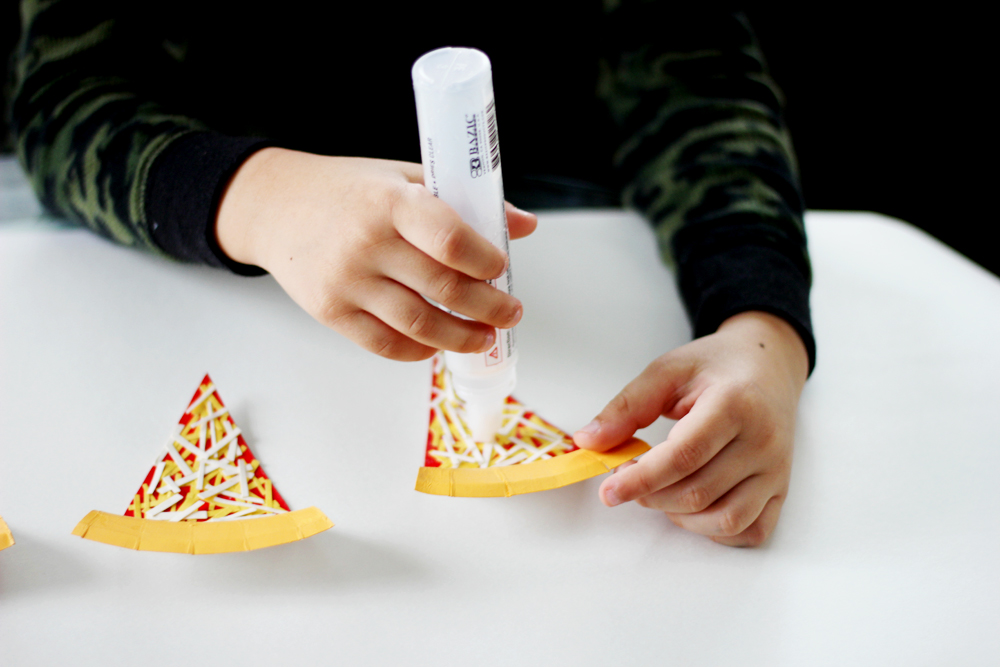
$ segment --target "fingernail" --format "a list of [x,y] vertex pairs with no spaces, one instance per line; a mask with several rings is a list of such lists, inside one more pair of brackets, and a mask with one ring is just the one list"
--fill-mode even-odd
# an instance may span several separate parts
[[512,207],[518,212],[525,215],[533,216],[537,218],[537,214],[534,212],[525,210],[525,209],[516,206]]
[[521,319],[523,315],[523,306],[518,305],[515,311],[513,319],[512,326],[518,324]]
[[613,507],[619,505],[621,502],[616,489],[615,485],[610,485],[604,489],[604,497],[606,504]]
[[577,433],[583,433],[592,436],[597,434],[601,427],[601,425],[599,421],[595,419],[577,431]]
[[495,332],[491,331],[486,337],[485,342],[480,351],[487,351],[492,348],[495,342],[496,338]]

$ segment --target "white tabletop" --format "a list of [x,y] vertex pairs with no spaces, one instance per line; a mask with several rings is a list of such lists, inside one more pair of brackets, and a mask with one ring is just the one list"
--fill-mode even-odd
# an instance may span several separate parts
[[[632,504],[608,510],[597,499],[598,478],[554,491],[507,498],[471,499],[428,496],[412,490],[425,447],[429,363],[393,363],[362,352],[297,309],[270,277],[250,279],[158,259],[37,218],[38,211],[10,159],[0,161],[0,510],[18,543],[0,554],[0,664],[11,665],[173,664],[195,658],[208,664],[355,665],[989,665],[1000,661],[1000,409],[1000,280],[904,223],[871,214],[809,213],[807,223],[815,273],[813,304],[819,363],[803,394],[791,490],[778,529],[764,548],[731,549],[676,528],[662,516]],[[581,426],[655,356],[688,340],[689,331],[670,273],[659,263],[651,231],[637,216],[615,210],[542,214],[537,234],[512,245],[515,289],[526,307],[519,333],[519,398],[568,431]],[[74,524],[92,509],[121,513],[205,371],[210,372],[249,443],[293,509],[316,505],[338,525],[308,540],[248,553],[196,556],[131,551],[71,537]],[[663,440],[671,423],[663,420],[638,435],[654,443]]]

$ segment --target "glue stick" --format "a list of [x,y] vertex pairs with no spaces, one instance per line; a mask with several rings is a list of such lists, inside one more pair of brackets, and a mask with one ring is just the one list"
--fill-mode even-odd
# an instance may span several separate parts
[[[507,254],[509,241],[504,202],[499,148],[490,61],[484,53],[475,49],[446,47],[423,54],[412,67],[425,187],[456,210],[463,220],[477,232]],[[476,442],[493,442],[502,422],[504,404],[516,385],[516,349],[513,329],[496,330],[495,345],[484,353],[464,354],[446,351],[445,358],[456,392],[465,402],[466,421]],[[513,293],[509,264],[506,273],[488,283],[508,294]]]

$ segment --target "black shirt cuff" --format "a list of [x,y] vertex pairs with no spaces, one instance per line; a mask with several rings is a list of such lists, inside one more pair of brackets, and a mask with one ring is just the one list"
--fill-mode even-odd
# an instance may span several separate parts
[[216,211],[223,193],[235,171],[256,151],[276,144],[266,139],[247,137],[232,137],[210,132],[195,132],[176,139],[158,156],[151,167],[146,187],[145,208],[151,234],[158,246],[168,254],[181,260],[228,269],[236,274],[250,276],[262,275],[267,272],[256,266],[239,263],[228,257],[218,245],[215,232]]
[[726,319],[738,313],[755,310],[771,313],[784,319],[798,332],[804,343],[809,359],[809,374],[813,371],[816,359],[816,344],[812,329],[809,302],[809,279],[789,257],[775,248],[757,245],[745,245],[731,248],[687,261],[679,269],[679,287],[694,328],[695,338],[714,333]]

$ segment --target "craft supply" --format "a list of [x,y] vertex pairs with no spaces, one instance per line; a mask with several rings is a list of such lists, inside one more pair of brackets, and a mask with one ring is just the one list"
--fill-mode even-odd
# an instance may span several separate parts
[[[507,254],[509,241],[504,203],[497,123],[490,62],[485,54],[475,49],[446,47],[422,55],[412,66],[425,185],[433,194],[447,203],[477,232]],[[465,415],[475,440],[493,444],[502,423],[506,399],[513,392],[516,381],[516,351],[514,331],[497,329],[494,346],[483,353],[465,354],[446,352],[446,362],[452,373],[456,391],[466,404]],[[511,273],[509,265],[504,274],[488,283],[508,294],[512,294]]]
[[247,550],[299,540],[333,526],[317,508],[291,511],[266,474],[224,405],[211,378],[206,375],[123,516],[91,511],[76,528],[74,534],[88,539],[140,550],[167,551],[189,553],[213,553]]
[[0,550],[6,549],[14,544],[16,544],[9,528],[1,516],[0,519]]
[[512,397],[506,399],[501,428],[496,432],[496,443],[484,443],[473,438],[468,425],[468,404],[455,394],[452,377],[442,354],[433,357],[430,408],[425,462],[418,474],[416,489],[425,493],[455,496],[508,496],[557,488],[602,474],[648,450],[646,443],[634,438],[611,450],[601,453],[579,449],[570,436]]

